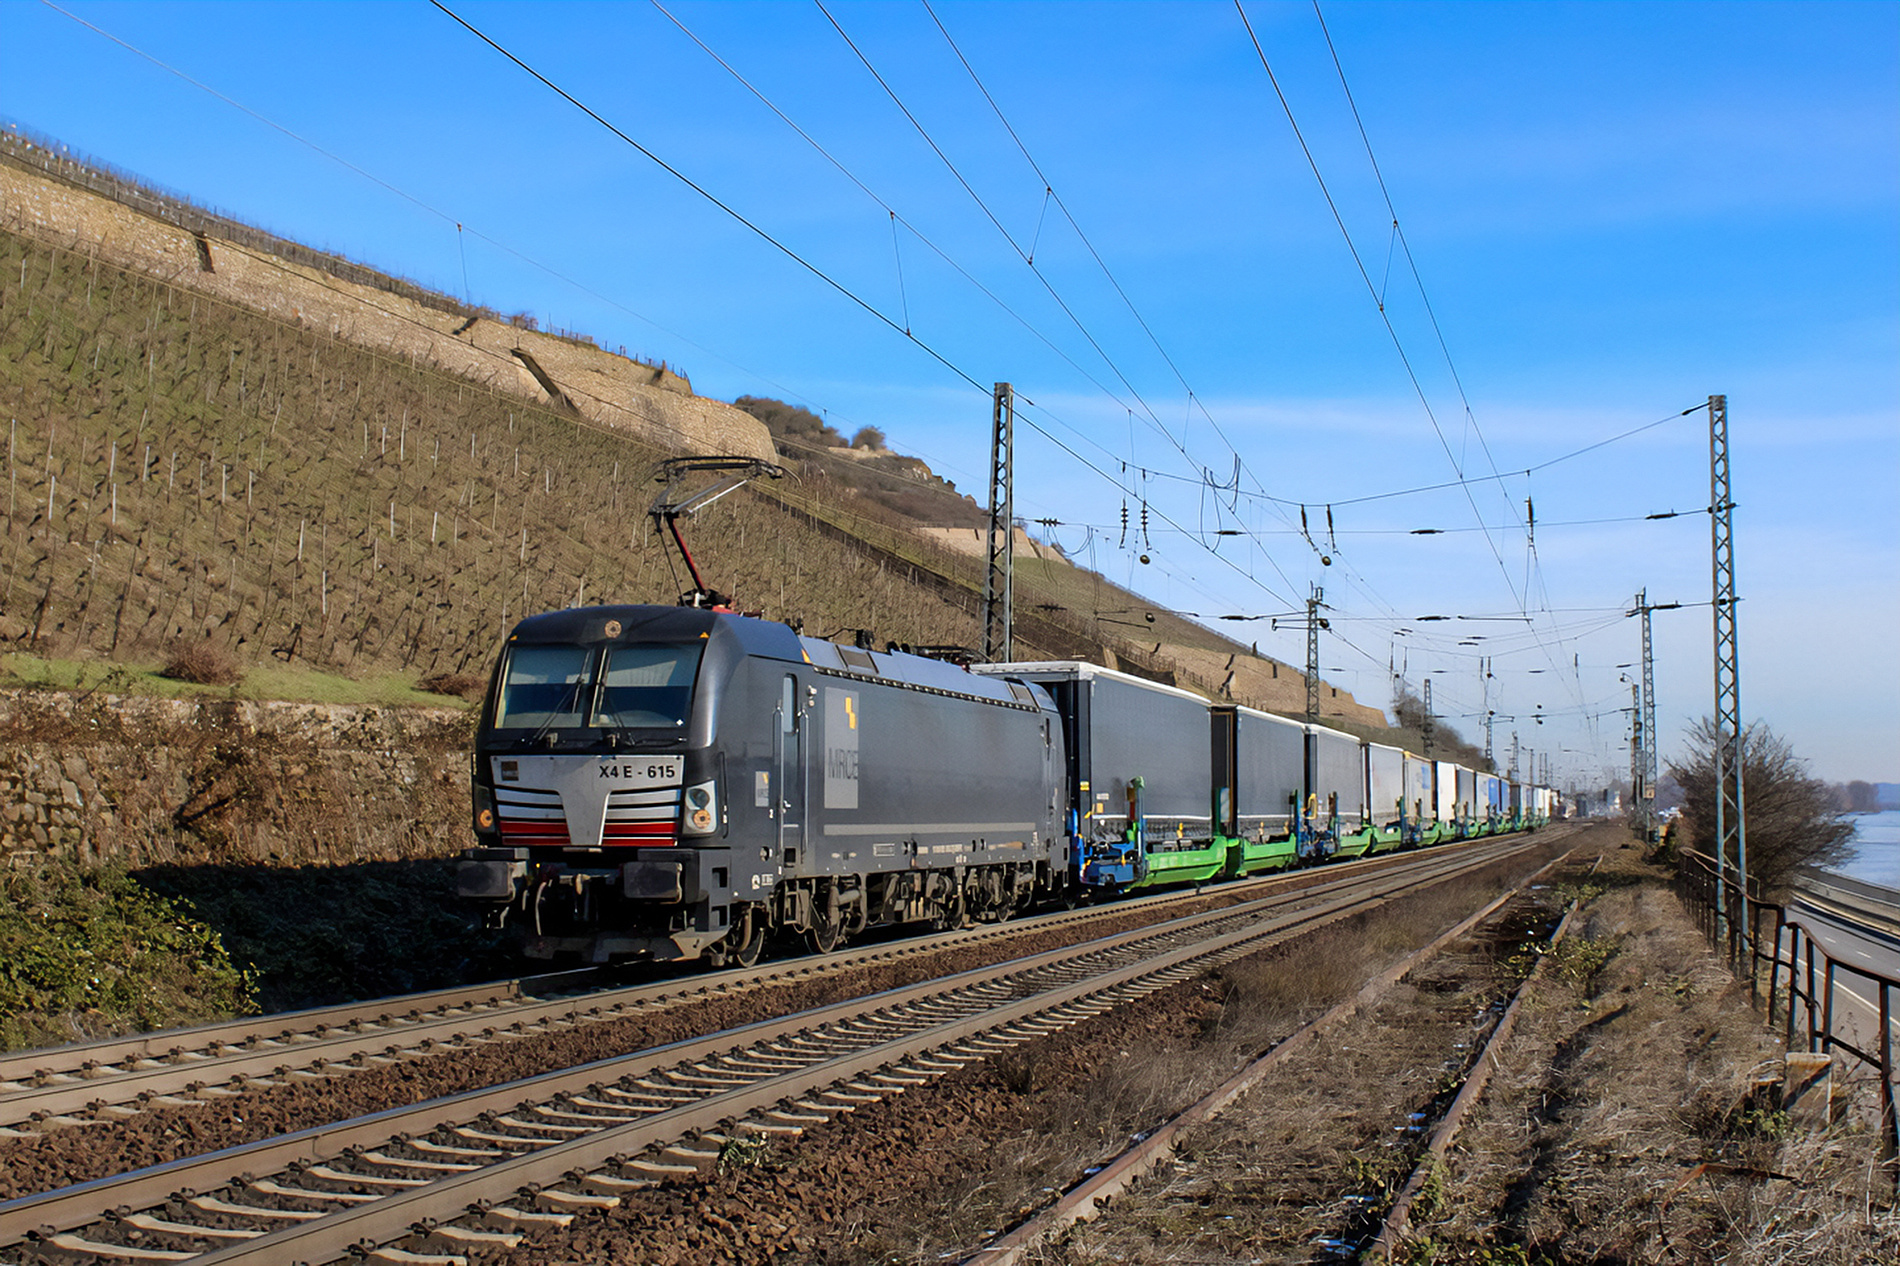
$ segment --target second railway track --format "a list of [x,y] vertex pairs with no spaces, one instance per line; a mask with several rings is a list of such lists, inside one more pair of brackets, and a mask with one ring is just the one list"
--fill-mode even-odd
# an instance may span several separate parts
[[[1135,920],[1197,896],[1192,889],[1122,903],[878,944],[830,955],[775,961],[757,968],[691,974],[633,985],[616,985],[608,972],[585,969],[143,1035],[0,1055],[0,1138],[92,1123],[147,1106],[179,1106],[292,1081],[321,1081],[396,1061],[448,1055],[476,1046],[546,1035],[557,1030],[611,1021],[767,983],[802,979],[935,953],[948,946],[968,947],[1003,942],[1027,932],[1063,928],[1080,931],[1097,922]],[[1376,872],[1401,863],[1401,856],[1387,855],[1335,869],[1266,876],[1209,890],[1209,897],[1238,899],[1250,892],[1300,890],[1355,871]]]
[[617,1202],[619,1193],[710,1163],[749,1138],[789,1134],[1144,994],[1200,969],[1314,924],[1341,918],[1400,893],[1490,864],[1538,842],[1518,840],[1454,852],[1407,855],[1401,865],[1341,874],[1320,899],[1281,893],[859,1000],[527,1079],[0,1204],[0,1262],[142,1261],[268,1262],[330,1260],[354,1248],[389,1261],[451,1261],[474,1246],[511,1242],[529,1228]]

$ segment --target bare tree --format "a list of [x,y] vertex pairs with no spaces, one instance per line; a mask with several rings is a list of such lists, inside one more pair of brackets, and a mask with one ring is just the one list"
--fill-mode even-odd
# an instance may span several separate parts
[[[1392,708],[1396,727],[1402,734],[1378,737],[1378,741],[1398,744],[1416,753],[1423,754],[1423,733],[1425,728],[1425,710],[1423,698],[1402,682],[1397,685]],[[1493,771],[1495,765],[1486,761],[1481,747],[1469,741],[1446,719],[1437,717],[1434,724],[1434,745],[1433,756],[1437,759],[1454,761],[1474,770]]]
[[[1852,826],[1836,814],[1829,785],[1809,776],[1807,766],[1787,742],[1759,721],[1745,728],[1743,786],[1747,858],[1750,875],[1768,890],[1784,884],[1798,866],[1826,866],[1843,860],[1851,853]],[[1689,733],[1685,757],[1670,764],[1668,772],[1683,788],[1683,815],[1696,848],[1712,853],[1716,843],[1716,752],[1718,735],[1713,718],[1704,717]]]

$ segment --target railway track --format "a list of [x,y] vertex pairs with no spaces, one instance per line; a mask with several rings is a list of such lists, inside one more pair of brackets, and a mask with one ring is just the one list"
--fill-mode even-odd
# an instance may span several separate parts
[[[1188,1132],[1229,1109],[1281,1063],[1309,1046],[1322,1034],[1336,1030],[1370,1010],[1395,983],[1524,897],[1537,881],[1557,872],[1574,854],[1566,853],[1368,982],[1358,994],[1303,1025],[1201,1099],[1179,1111],[1015,1228],[960,1260],[960,1266],[1016,1266],[1035,1248],[1077,1221],[1087,1219],[1170,1157]],[[1512,990],[1508,1005],[1475,1054],[1459,1060],[1467,1069],[1457,1095],[1435,1126],[1424,1160],[1412,1168],[1375,1241],[1363,1249],[1379,1261],[1391,1260],[1393,1243],[1406,1229],[1411,1208],[1430,1175],[1429,1157],[1442,1157],[1471,1103],[1482,1093],[1499,1048],[1509,1037],[1524,988],[1543,970],[1546,960],[1540,956],[1535,970]],[[1577,905],[1574,900],[1547,942],[1550,947],[1562,939]]]
[[0,1204],[0,1263],[320,1261],[353,1252],[388,1262],[452,1263],[477,1247],[512,1244],[531,1228],[616,1204],[627,1191],[707,1167],[758,1139],[786,1136],[1115,1006],[1314,926],[1359,913],[1396,895],[1482,868],[1544,841],[1522,838],[1401,856],[1394,865],[1331,872],[1325,893],[1273,891],[1241,903],[877,995],[674,1044]]
[[[148,1107],[207,1101],[289,1081],[319,1081],[394,1062],[444,1057],[482,1045],[531,1039],[561,1030],[617,1020],[769,983],[832,974],[933,953],[947,947],[1005,942],[1026,932],[1070,928],[1081,936],[1092,923],[1143,917],[1198,897],[1188,889],[1124,902],[868,946],[826,956],[776,961],[757,968],[694,974],[635,985],[613,985],[610,972],[586,969],[171,1031],[0,1055],[0,1138],[100,1122]],[[1356,870],[1374,874],[1402,863],[1405,855],[1391,854],[1338,867],[1261,877],[1219,886],[1217,894],[1236,898],[1257,891],[1291,892],[1317,887]]]

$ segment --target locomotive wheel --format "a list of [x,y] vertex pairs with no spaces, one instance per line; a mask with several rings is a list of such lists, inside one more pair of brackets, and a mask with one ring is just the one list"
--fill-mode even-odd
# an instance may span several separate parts
[[741,940],[734,943],[731,952],[732,959],[737,965],[748,968],[756,965],[760,959],[767,940],[768,930],[758,907],[748,908],[740,930]]
[[754,933],[746,943],[736,948],[733,955],[733,961],[739,966],[749,968],[755,966],[762,956],[767,934],[761,930]]
[[844,941],[843,929],[838,922],[825,918],[822,914],[815,917],[811,926],[805,933],[806,943],[814,953],[827,954],[839,947]]
[[959,888],[953,897],[945,899],[940,903],[936,914],[930,921],[930,925],[934,931],[942,932],[963,929],[972,925],[964,892]]
[[727,937],[705,951],[704,957],[708,965],[714,969],[732,965],[748,968],[756,965],[762,955],[768,936],[766,921],[756,907],[746,907],[740,923],[733,928]]

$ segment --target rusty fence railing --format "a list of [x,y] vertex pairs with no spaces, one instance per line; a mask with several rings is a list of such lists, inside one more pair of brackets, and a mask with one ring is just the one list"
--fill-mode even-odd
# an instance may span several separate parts
[[[1692,917],[1712,943],[1726,952],[1731,968],[1747,981],[1752,1002],[1764,1007],[1769,1023],[1782,1029],[1787,1049],[1847,1058],[1878,1074],[1883,1155],[1891,1167],[1900,1151],[1900,1105],[1896,1101],[1895,1015],[1900,1008],[1900,979],[1845,961],[1831,954],[1798,917],[1791,918],[1785,906],[1766,901],[1752,880],[1745,895],[1732,875],[1723,890],[1715,858],[1689,850],[1680,854],[1677,871],[1678,889]],[[1877,1028],[1871,1037],[1843,1023],[1840,996],[1851,982],[1861,982],[1876,996],[1871,1000],[1852,995],[1876,1015]]]

